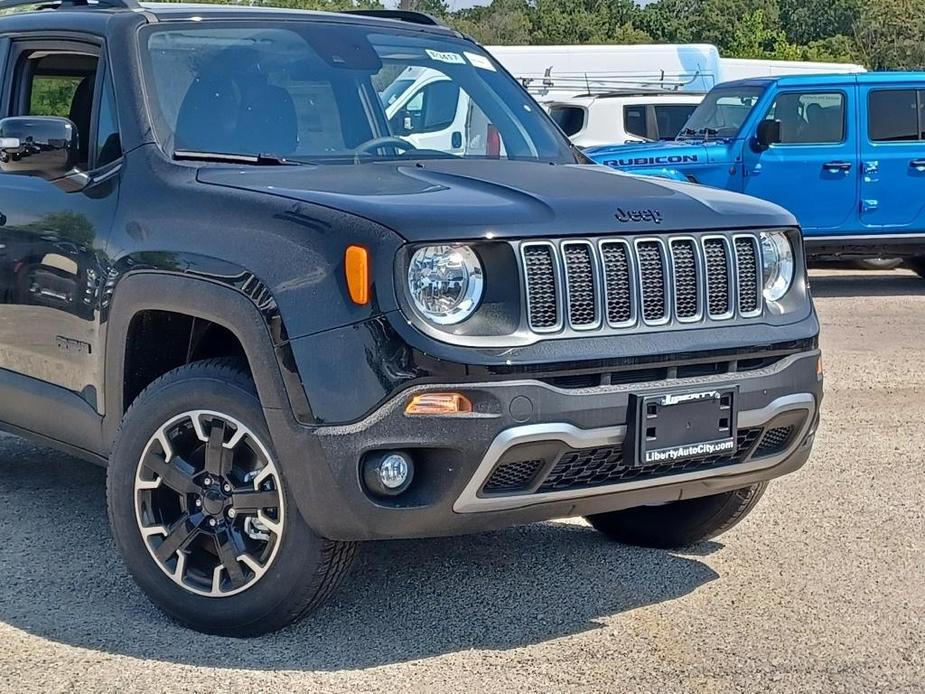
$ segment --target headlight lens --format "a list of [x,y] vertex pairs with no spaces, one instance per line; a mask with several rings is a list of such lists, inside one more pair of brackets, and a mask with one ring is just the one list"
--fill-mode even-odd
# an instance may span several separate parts
[[467,246],[434,245],[418,249],[412,256],[408,273],[408,288],[415,307],[427,320],[439,325],[451,325],[459,323],[471,316],[477,308],[482,297],[484,285],[482,266],[475,252]]
[[763,268],[764,296],[767,301],[775,302],[780,300],[788,291],[793,281],[794,275],[794,255],[792,246],[785,232],[780,231],[761,232],[761,239]]

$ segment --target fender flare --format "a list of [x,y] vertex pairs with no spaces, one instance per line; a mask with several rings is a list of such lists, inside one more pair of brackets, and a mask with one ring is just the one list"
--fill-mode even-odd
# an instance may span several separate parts
[[123,380],[128,332],[132,321],[139,312],[150,310],[170,311],[206,320],[221,326],[235,335],[243,347],[264,410],[283,410],[290,418],[294,413],[310,413],[308,402],[295,369],[288,340],[274,343],[271,327],[267,317],[250,298],[234,288],[206,279],[164,272],[142,270],[126,275],[116,285],[105,325],[104,343],[105,347],[105,414],[102,421],[102,443],[108,454],[114,441],[125,410],[123,399]]

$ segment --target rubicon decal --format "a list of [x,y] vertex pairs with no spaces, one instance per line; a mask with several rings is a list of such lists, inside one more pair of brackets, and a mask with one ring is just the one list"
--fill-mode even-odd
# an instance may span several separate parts
[[656,224],[661,224],[663,220],[661,212],[655,209],[650,209],[626,210],[618,208],[615,215],[616,220],[621,223],[644,222],[650,222]]
[[607,164],[613,167],[625,167],[649,165],[682,164],[699,162],[699,155],[666,155],[664,156],[658,156],[627,158],[622,158],[609,161]]

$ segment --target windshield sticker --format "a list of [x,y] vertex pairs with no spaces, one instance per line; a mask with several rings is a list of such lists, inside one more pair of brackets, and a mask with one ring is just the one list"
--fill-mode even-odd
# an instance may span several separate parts
[[460,54],[452,52],[442,52],[429,49],[425,49],[427,54],[432,60],[452,64],[461,64],[465,66],[466,62]]
[[485,56],[469,52],[464,52],[465,56],[473,66],[477,68],[496,72],[496,69],[489,58]]

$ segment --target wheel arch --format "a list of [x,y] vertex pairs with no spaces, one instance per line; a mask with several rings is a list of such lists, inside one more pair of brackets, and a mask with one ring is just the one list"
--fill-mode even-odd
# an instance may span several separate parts
[[234,287],[203,278],[157,271],[138,271],[122,277],[115,287],[105,320],[105,412],[102,422],[102,444],[107,455],[114,441],[124,413],[128,406],[125,387],[127,361],[130,357],[129,342],[135,320],[147,312],[158,312],[206,322],[228,332],[236,339],[247,362],[264,409],[286,410],[297,415],[310,417],[310,409],[295,368],[286,334],[274,303],[264,287],[259,307],[250,295]]

